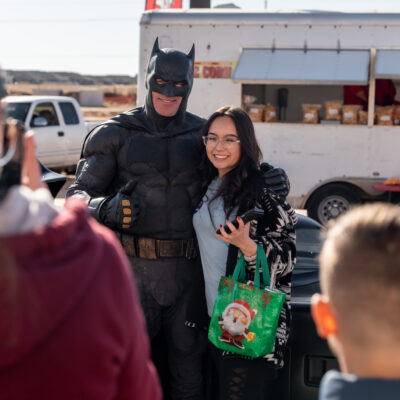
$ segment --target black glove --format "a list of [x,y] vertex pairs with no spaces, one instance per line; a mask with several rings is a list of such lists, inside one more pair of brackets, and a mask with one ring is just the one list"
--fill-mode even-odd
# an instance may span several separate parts
[[290,183],[287,175],[285,171],[281,168],[275,168],[271,165],[267,163],[262,163],[260,167],[263,172],[265,182],[272,191],[278,195],[286,198],[290,190]]
[[112,229],[125,230],[131,228],[138,218],[140,210],[139,207],[139,201],[137,196],[132,193],[137,183],[137,181],[132,180],[119,190],[115,195],[107,197],[92,198],[89,203],[89,213],[93,216],[100,222]]

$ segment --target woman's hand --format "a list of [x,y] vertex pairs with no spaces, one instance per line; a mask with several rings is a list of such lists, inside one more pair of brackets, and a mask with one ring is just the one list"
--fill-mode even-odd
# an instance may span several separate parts
[[220,228],[221,234],[216,234],[219,238],[239,248],[245,256],[250,257],[257,253],[257,244],[249,237],[250,221],[245,225],[243,221],[240,217],[236,217],[239,225],[237,229],[231,222],[227,221],[226,224],[232,232],[228,234],[221,224]]

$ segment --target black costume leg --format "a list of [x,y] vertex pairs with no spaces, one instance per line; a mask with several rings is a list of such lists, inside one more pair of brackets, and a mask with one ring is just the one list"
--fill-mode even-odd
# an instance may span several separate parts
[[185,322],[188,292],[184,292],[176,305],[166,310],[163,315],[163,323],[165,334],[168,344],[168,355],[171,378],[171,398],[175,400],[204,400],[203,356],[207,343],[207,334],[205,331],[185,326]]
[[191,302],[192,288],[196,282],[193,282],[195,261],[181,259],[176,265],[176,281],[182,283],[180,292],[174,304],[168,307],[163,310],[163,328],[168,345],[168,355],[171,378],[171,398],[175,400],[203,400],[203,371],[202,367],[203,355],[207,345],[207,339],[206,332],[202,330],[186,326],[185,323]]
[[147,329],[150,339],[152,339],[160,332],[162,321],[162,308],[153,297],[151,289],[151,276],[149,273],[149,269],[151,266],[152,261],[133,257],[128,257],[134,273],[136,284],[139,294],[142,308],[146,321]]
[[[171,394],[171,400],[203,400],[203,392],[202,359],[207,343],[206,332],[198,329],[186,327],[185,323],[191,299],[194,282],[196,264],[195,260],[187,260],[183,258],[148,260],[136,258],[130,258],[137,282],[145,315],[148,322],[149,336],[153,339],[159,331],[161,323],[167,346]],[[150,331],[157,326],[157,332]],[[159,345],[157,351],[164,351]]]

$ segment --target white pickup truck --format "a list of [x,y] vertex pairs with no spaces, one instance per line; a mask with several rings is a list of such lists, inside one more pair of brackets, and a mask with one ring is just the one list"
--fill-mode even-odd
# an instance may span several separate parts
[[6,115],[14,118],[23,123],[27,130],[34,130],[38,158],[47,168],[58,169],[62,168],[74,170],[79,159],[84,140],[88,132],[101,122],[85,122],[78,103],[74,98],[59,96],[8,96],[3,99],[2,103]]

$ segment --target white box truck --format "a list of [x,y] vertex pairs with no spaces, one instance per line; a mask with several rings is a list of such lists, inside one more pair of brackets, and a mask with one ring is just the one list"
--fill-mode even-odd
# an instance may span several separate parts
[[[307,208],[309,215],[323,223],[347,210],[354,203],[381,200],[400,201],[393,193],[378,191],[373,187],[387,179],[400,174],[400,126],[383,126],[375,124],[375,79],[400,80],[400,14],[304,12],[289,13],[257,12],[238,10],[189,9],[144,12],[140,22],[140,55],[138,79],[138,104],[143,104],[145,92],[144,79],[148,60],[155,38],[159,37],[160,47],[173,47],[187,52],[195,42],[195,80],[188,106],[189,111],[207,117],[218,108],[227,104],[242,106],[249,98],[259,103],[277,105],[280,117],[276,123],[256,122],[255,128],[265,161],[285,169],[291,181],[289,200],[295,208]],[[326,101],[343,100],[344,85],[368,85],[368,125],[347,125],[339,123],[329,123],[302,124],[302,103],[317,103],[323,105]]]

